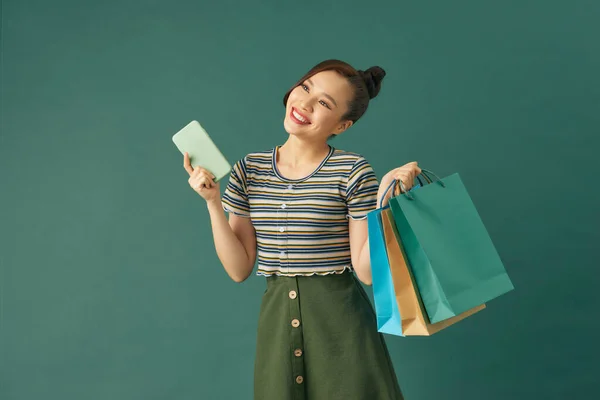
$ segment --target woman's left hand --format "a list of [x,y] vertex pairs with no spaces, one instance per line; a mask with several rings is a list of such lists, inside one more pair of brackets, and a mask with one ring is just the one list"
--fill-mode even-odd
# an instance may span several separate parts
[[[399,180],[403,183],[404,187],[407,191],[411,189],[417,176],[422,173],[417,162],[411,162],[388,172],[381,180],[378,193],[378,205],[385,191],[394,180]],[[389,190],[387,198],[393,197],[393,191]]]

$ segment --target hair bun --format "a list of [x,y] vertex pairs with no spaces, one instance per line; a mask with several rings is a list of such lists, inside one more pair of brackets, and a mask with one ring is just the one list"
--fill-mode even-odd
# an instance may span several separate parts
[[377,96],[380,90],[381,86],[381,82],[386,75],[385,70],[378,66],[374,66],[369,68],[365,71],[360,70],[359,73],[362,77],[366,84],[370,99],[372,99]]

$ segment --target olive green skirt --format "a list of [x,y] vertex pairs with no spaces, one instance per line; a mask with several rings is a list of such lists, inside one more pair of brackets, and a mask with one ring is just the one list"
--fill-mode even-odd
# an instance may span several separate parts
[[376,317],[368,296],[352,272],[320,276],[283,277],[275,276],[266,278],[267,288],[263,296],[259,319],[254,378],[254,400],[394,400],[403,399],[383,336],[377,332]]

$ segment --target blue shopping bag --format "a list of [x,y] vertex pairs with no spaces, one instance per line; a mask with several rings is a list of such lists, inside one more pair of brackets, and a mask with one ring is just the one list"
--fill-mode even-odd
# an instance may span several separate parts
[[403,336],[401,319],[396,299],[384,237],[383,225],[381,217],[382,208],[380,208],[367,213],[370,258],[372,275],[372,283],[376,313],[378,332],[385,333],[399,336]]

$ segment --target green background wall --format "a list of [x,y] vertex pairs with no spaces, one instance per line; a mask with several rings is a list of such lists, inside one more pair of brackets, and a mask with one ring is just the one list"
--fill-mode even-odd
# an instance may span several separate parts
[[193,119],[201,121],[232,163],[252,151],[263,150],[285,141],[281,96],[313,64],[327,58],[342,58],[363,69],[377,63],[387,70],[384,87],[363,120],[331,144],[366,155],[380,178],[390,169],[414,160],[441,175],[460,172],[517,289],[491,303],[485,311],[430,338],[386,337],[406,399],[594,399],[599,390],[598,343],[598,191],[597,187],[600,114],[600,3],[596,1],[341,1],[146,1],[2,0],[2,112],[0,152],[1,306],[0,400],[251,399],[256,320],[265,280],[254,276],[240,285],[228,279],[213,250],[208,216],[202,199],[189,188],[181,157],[170,140],[173,133]]

